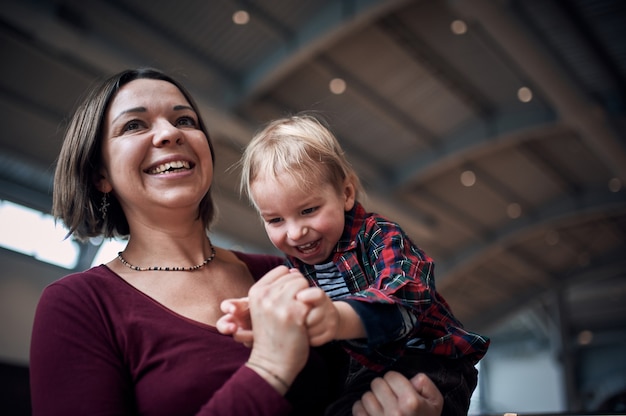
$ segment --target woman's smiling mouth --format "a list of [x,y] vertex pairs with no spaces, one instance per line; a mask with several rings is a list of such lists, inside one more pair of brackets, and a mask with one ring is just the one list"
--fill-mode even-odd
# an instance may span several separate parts
[[189,169],[193,166],[187,161],[179,160],[181,161],[176,161],[168,162],[164,163],[149,169],[146,172],[149,174],[164,174],[172,171],[176,171],[182,169]]

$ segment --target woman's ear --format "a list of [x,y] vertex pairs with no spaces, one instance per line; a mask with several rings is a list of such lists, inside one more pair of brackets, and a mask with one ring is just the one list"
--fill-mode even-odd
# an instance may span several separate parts
[[94,176],[94,182],[95,186],[100,192],[104,193],[108,193],[112,191],[112,186],[106,177],[106,176],[105,172],[101,172]]

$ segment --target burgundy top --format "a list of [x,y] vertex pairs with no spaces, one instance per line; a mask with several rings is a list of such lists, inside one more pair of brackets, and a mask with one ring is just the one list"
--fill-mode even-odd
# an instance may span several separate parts
[[[293,406],[258,374],[243,365],[249,356],[248,348],[219,333],[216,328],[183,317],[166,308],[130,285],[106,266],[100,266],[67,276],[48,286],[43,292],[36,311],[31,344],[30,370],[33,415],[178,415],[270,415],[301,414],[296,407],[311,409],[312,403],[324,403],[325,398],[315,395],[327,381],[324,367],[313,353],[307,366],[307,376],[297,379],[289,394],[298,397]],[[280,258],[236,253],[247,264],[256,280],[284,260]]]

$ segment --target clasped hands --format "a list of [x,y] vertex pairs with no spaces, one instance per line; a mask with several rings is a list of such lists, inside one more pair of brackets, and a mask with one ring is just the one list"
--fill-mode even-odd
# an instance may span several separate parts
[[[232,335],[235,340],[251,348],[254,341],[253,322],[250,309],[252,303],[256,302],[268,306],[279,308],[284,304],[284,310],[277,310],[277,314],[293,314],[292,318],[284,315],[284,319],[295,318],[299,315],[308,337],[309,346],[320,346],[335,339],[340,323],[340,316],[332,301],[323,290],[317,287],[310,287],[302,274],[296,269],[289,269],[284,266],[279,266],[271,271],[251,288],[248,297],[236,298],[224,300],[219,307],[224,314],[216,323],[218,331],[226,335]],[[281,294],[281,298],[277,299],[277,294]]]

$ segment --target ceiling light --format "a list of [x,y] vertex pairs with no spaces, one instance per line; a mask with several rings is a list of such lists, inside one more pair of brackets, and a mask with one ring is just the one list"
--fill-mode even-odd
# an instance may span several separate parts
[[470,170],[465,170],[467,171],[462,172],[460,176],[460,180],[463,185],[467,187],[471,187],[475,184],[476,180],[476,177],[474,172]]
[[610,191],[614,193],[616,193],[620,191],[622,187],[622,184],[620,179],[616,177],[609,179],[608,186]]
[[507,210],[507,214],[511,219],[515,219],[520,217],[522,212],[522,209],[519,203],[510,203],[507,207],[506,212]]
[[330,91],[334,94],[339,95],[345,92],[346,88],[346,83],[343,79],[339,78],[335,78],[330,81],[329,86]]
[[588,330],[583,330],[578,334],[577,339],[579,345],[588,345],[592,342],[593,338],[593,332]]
[[518,99],[522,102],[526,103],[531,101],[533,97],[532,91],[527,87],[520,87],[517,93]]
[[249,13],[247,11],[243,10],[238,10],[232,15],[232,19],[235,24],[240,25],[244,25],[248,23],[250,19]]
[[459,35],[465,34],[467,31],[467,27],[466,23],[462,20],[457,19],[452,22],[450,26],[452,33]]

